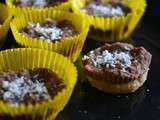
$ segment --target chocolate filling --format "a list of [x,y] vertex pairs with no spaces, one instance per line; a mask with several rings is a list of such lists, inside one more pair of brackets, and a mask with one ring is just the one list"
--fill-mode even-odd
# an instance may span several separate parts
[[105,45],[90,52],[86,55],[83,58],[83,63],[85,71],[91,76],[96,78],[97,79],[102,79],[104,80],[110,76],[113,81],[111,82],[114,82],[114,79],[123,79],[124,81],[124,83],[129,82],[132,80],[138,79],[139,78],[147,71],[151,61],[151,57],[152,57],[150,53],[146,51],[143,47],[133,47],[132,45],[125,43],[115,43],[111,45],[109,44],[105,44]]
[[9,70],[1,72],[0,73],[0,99],[6,102],[10,103],[14,105],[21,103],[25,103],[26,104],[30,103],[34,104],[37,102],[39,102],[53,98],[59,92],[64,88],[65,88],[65,86],[61,79],[53,72],[49,69],[43,68],[36,68],[32,69],[25,69],[17,71]]
[[90,26],[90,29],[88,34],[89,38],[95,40],[99,40],[99,39],[103,41],[114,42],[112,41],[111,40],[111,39],[113,32],[112,30],[106,30],[104,31],[100,29],[93,27],[95,26]]
[[23,34],[27,36],[32,38],[36,38],[47,41],[48,42],[53,42],[58,41],[64,38],[73,36],[78,33],[77,32],[71,22],[66,20],[58,21],[57,21],[50,19],[45,19],[47,20],[43,23],[42,24],[38,23],[35,24],[30,22],[28,24],[21,32]]

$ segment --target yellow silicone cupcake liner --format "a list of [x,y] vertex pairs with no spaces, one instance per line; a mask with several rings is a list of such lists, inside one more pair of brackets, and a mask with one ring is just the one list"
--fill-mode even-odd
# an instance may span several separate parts
[[3,45],[5,38],[9,29],[10,22],[12,18],[11,14],[9,12],[8,8],[4,5],[0,3],[0,12],[1,10],[0,15],[0,47]]
[[[25,14],[21,16],[18,16],[12,21],[11,26],[12,31],[15,38],[18,43],[24,46],[29,47],[45,49],[58,52],[59,53],[70,58],[72,60],[70,61],[75,61],[78,57],[81,51],[87,35],[88,33],[89,28],[89,24],[84,20],[82,16],[75,14],[67,12],[61,11],[57,11],[50,10],[46,11],[34,11],[28,12]],[[57,41],[54,43],[49,43],[45,41],[31,38],[20,33],[21,30],[26,26],[28,22],[32,22],[34,23],[38,22],[41,23],[45,21],[46,19],[47,18],[52,18],[56,20],[63,20],[63,19],[71,21],[78,33],[78,34],[71,37],[66,38],[59,41]]]
[[56,73],[57,73],[60,78],[62,78],[63,82],[65,83],[66,87],[53,98],[49,100],[41,102],[42,103],[30,104],[26,105],[22,103],[16,106],[11,105],[4,102],[0,100],[0,115],[9,115],[13,117],[15,116],[19,116],[23,115],[26,116],[30,116],[33,120],[38,118],[39,116],[44,120],[54,120],[57,115],[63,109],[67,103],[71,95],[77,80],[77,71],[74,65],[68,59],[57,53],[45,50],[33,48],[20,48],[18,49],[12,49],[0,52],[0,70],[5,70],[9,69],[13,70],[26,69],[39,68],[37,67],[43,68],[47,68],[52,70]]
[[[129,7],[131,10],[132,11],[125,16],[119,17],[104,18],[106,17],[99,17],[88,15],[84,13],[82,13],[80,9],[85,6],[86,2],[86,0],[73,0],[72,3],[72,9],[74,12],[82,15],[85,16],[86,20],[89,21],[91,26],[95,29],[102,31],[102,32],[100,35],[97,31],[93,33],[91,31],[91,35],[88,36],[92,38],[97,40],[97,39],[101,41],[101,37],[102,38],[102,41],[108,42],[112,42],[121,41],[127,39],[134,30],[136,26],[140,20],[145,11],[146,5],[146,1],[144,0],[123,0],[121,1],[124,5]],[[113,0],[104,0],[105,2],[109,2]],[[103,40],[104,37],[105,38],[106,36],[106,40]]]
[[60,3],[59,5],[48,7],[44,7],[40,8],[36,7],[20,7],[13,4],[14,0],[6,0],[6,4],[7,4],[9,8],[11,13],[14,15],[18,15],[22,13],[33,11],[38,11],[36,10],[41,11],[45,10],[43,11],[47,10],[45,11],[52,10],[56,10],[69,11],[71,8],[71,0],[69,0],[66,2]]

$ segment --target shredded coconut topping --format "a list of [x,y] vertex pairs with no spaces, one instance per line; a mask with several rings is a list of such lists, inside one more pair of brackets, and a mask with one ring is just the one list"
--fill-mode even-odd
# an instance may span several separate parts
[[[13,100],[15,100],[23,101],[25,96],[28,95],[26,96],[32,97],[33,97],[33,95],[36,100],[40,100],[41,98],[45,99],[45,100],[50,98],[50,96],[47,89],[44,84],[43,82],[38,82],[40,81],[36,80],[33,82],[32,80],[28,79],[23,76],[22,77],[18,77],[14,80],[10,81],[3,81],[2,85],[3,91],[4,89],[3,93],[4,91],[3,98],[4,100],[13,102]],[[18,101],[14,101],[16,102]]]
[[16,2],[20,2],[22,6],[31,6],[40,7],[44,7],[48,5],[46,4],[48,4],[46,0],[16,0]]
[[37,24],[29,23],[28,22],[28,27],[32,29],[33,30],[33,34],[36,35],[36,34],[39,35],[40,40],[41,39],[47,40],[49,42],[56,39],[60,39],[61,38],[63,34],[63,30],[60,30],[62,29],[55,26],[49,26],[51,27],[45,26],[41,26],[38,22]]
[[23,29],[22,34],[23,34],[30,37],[34,38],[38,38],[42,40],[44,40],[48,42],[53,42],[51,41],[59,40],[63,38],[72,36],[77,33],[76,32],[70,21],[64,20],[58,22],[49,18],[43,23],[42,24],[38,23],[35,23],[37,24],[29,22],[25,28]]
[[84,60],[89,60],[92,65],[98,68],[118,68],[124,71],[129,67],[131,66],[133,57],[132,57],[128,51],[126,52],[124,52],[120,51],[122,52],[117,51],[109,52],[108,50],[104,50],[103,52],[102,50],[102,53],[95,54],[93,51],[90,52],[88,56],[84,56],[83,59]]
[[100,16],[106,16],[110,17],[115,16],[124,16],[124,14],[123,10],[120,6],[116,6],[116,7],[112,5],[108,4],[107,5],[99,4],[92,3],[90,4],[85,8],[82,9],[82,12],[88,13],[89,15]]

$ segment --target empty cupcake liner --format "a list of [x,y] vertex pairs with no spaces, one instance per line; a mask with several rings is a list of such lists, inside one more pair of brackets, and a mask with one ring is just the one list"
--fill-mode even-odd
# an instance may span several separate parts
[[[83,47],[89,29],[89,25],[87,21],[85,21],[83,17],[79,15],[67,12],[57,11],[49,10],[47,11],[35,11],[27,12],[26,14],[22,15],[16,17],[11,24],[11,28],[14,36],[17,42],[23,46],[28,47],[45,49],[57,52],[66,56],[69,58],[74,62],[78,57]],[[55,42],[56,43],[50,43],[46,41],[32,38],[24,35],[21,33],[20,32],[27,24],[29,22],[37,23],[37,22],[41,23],[45,21],[46,19],[47,18],[52,18],[56,20],[67,20],[71,21],[73,25],[78,32],[78,34],[70,37],[65,38]]]
[[71,95],[77,80],[77,71],[74,65],[66,58],[54,52],[52,52],[45,50],[33,48],[19,48],[17,49],[12,49],[0,52],[0,70],[4,71],[5,70],[9,69],[14,70],[26,69],[41,68],[46,68],[50,69],[56,73],[62,79],[66,86],[66,87],[61,90],[63,91],[58,92],[58,94],[51,99],[34,104],[29,103],[28,105],[21,103],[16,106],[14,106],[8,103],[6,103],[1,100],[0,101],[0,114],[3,115],[10,115],[11,117],[24,115],[22,116],[31,116],[33,120],[34,120],[40,117],[44,120],[54,120],[57,115],[63,109],[67,103]]
[[[146,1],[144,0],[136,0],[132,1],[128,0],[123,0],[121,1],[124,5],[129,7],[131,10],[132,11],[125,16],[119,17],[99,17],[88,15],[84,13],[82,13],[80,9],[84,6],[85,6],[86,0],[74,0],[72,3],[72,8],[74,12],[82,15],[86,17],[88,19],[86,19],[95,30],[90,32],[89,35],[90,38],[100,41],[113,42],[126,40],[134,30],[141,18],[145,11],[146,5]],[[111,0],[104,0],[107,2],[113,1]],[[102,32],[99,34],[98,30]]]

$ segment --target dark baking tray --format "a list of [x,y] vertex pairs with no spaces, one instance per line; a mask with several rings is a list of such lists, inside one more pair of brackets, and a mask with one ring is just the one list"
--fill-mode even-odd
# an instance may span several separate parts
[[[159,24],[160,19],[159,15],[152,13],[155,9],[158,10],[155,6],[160,2],[155,2],[154,4],[149,3],[147,4],[151,5],[155,7],[148,7],[147,12],[143,18],[141,23],[134,34],[132,36],[127,42],[129,42],[137,46],[143,46],[149,51],[150,51],[153,56],[147,81],[145,83],[139,90],[134,93],[125,95],[116,95],[106,94],[95,89],[95,88],[91,87],[89,83],[84,78],[81,73],[76,86],[72,96],[69,102],[63,111],[58,115],[57,120],[160,120],[160,63],[160,22]],[[7,49],[12,48],[19,47],[21,46],[17,45],[12,35],[11,31],[9,31],[6,42],[2,49]],[[90,50],[100,46],[103,43],[98,43],[89,39],[87,39],[83,50],[83,54]],[[79,71],[80,70],[79,61],[75,63]]]

